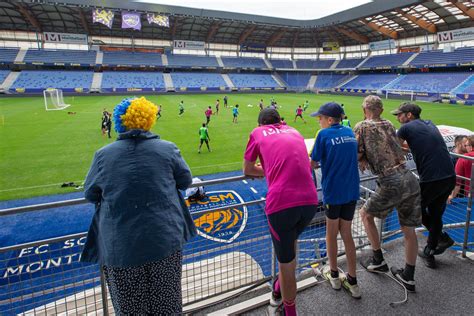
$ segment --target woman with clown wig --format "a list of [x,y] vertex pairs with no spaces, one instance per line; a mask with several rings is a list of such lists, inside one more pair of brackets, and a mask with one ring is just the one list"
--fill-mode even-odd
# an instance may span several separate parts
[[142,97],[133,99],[125,99],[115,107],[113,115],[116,130],[119,134],[117,141],[102,148],[96,152],[85,182],[85,198],[96,205],[95,212],[88,234],[86,243],[80,261],[97,263],[102,266],[116,314],[182,314],[181,282],[182,250],[185,242],[197,234],[193,221],[179,190],[185,190],[192,182],[191,172],[175,144],[161,139],[150,131],[155,122],[158,109],[156,105]]

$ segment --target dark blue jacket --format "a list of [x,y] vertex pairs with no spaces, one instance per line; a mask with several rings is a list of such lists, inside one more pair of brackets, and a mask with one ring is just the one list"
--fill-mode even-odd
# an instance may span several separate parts
[[157,135],[141,130],[133,130],[120,134],[117,141],[102,148],[96,152],[85,182],[85,197],[97,206],[88,234],[86,243],[80,261],[97,263],[117,267],[137,266],[162,259],[183,248],[185,242],[196,235],[196,230],[192,219],[179,190],[185,190],[192,182],[191,172],[175,144],[160,139]]

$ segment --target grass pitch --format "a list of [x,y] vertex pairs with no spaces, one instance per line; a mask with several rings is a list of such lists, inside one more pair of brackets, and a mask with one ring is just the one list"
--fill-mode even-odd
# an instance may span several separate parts
[[[95,151],[101,147],[114,141],[116,134],[112,133],[112,140],[102,136],[100,128],[102,109],[107,108],[110,112],[125,96],[77,96],[64,98],[72,106],[63,111],[45,111],[43,97],[0,98],[0,200],[7,200],[74,191],[72,188],[61,188],[60,185],[65,182],[83,183]],[[241,168],[244,151],[249,134],[256,125],[259,111],[258,102],[263,97],[265,105],[269,104],[270,94],[229,94],[229,108],[224,108],[222,99],[224,95],[165,95],[147,96],[148,99],[157,104],[162,104],[162,116],[152,130],[163,138],[176,143],[190,167],[194,175],[199,175],[236,170]],[[278,109],[289,125],[295,127],[306,138],[312,138],[319,127],[316,119],[309,116],[311,112],[316,111],[321,104],[330,101],[336,101],[344,104],[345,110],[353,126],[363,118],[361,109],[362,97],[287,93],[273,95],[282,108]],[[419,103],[423,109],[422,118],[433,120],[435,124],[442,124],[474,129],[474,108],[467,106],[426,103]],[[213,115],[209,127],[212,152],[208,153],[204,145],[201,155],[197,151],[199,143],[198,129],[205,120],[204,111],[210,104],[214,111],[216,99],[222,100],[219,115]],[[299,118],[294,124],[295,109],[307,99],[311,105],[303,116],[307,120],[307,125]],[[385,105],[385,117],[391,120],[399,128],[399,124],[389,112],[400,104],[400,100],[386,100]],[[231,106],[239,104],[239,122],[233,125]],[[185,111],[184,116],[178,117],[178,102],[184,100]],[[67,112],[77,113],[72,115]]]

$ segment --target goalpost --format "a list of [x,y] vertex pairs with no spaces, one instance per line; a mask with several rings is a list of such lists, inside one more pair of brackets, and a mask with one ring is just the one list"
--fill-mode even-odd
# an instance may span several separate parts
[[61,89],[55,89],[51,88],[43,91],[45,106],[46,111],[53,110],[62,110],[70,106],[70,104],[65,104],[63,97],[63,93]]
[[412,90],[386,90],[385,93],[385,98],[388,99],[401,99],[413,101],[415,100],[414,91]]

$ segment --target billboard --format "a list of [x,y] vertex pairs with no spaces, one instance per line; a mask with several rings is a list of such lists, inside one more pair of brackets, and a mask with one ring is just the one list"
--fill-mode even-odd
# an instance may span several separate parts
[[392,49],[396,47],[396,43],[395,40],[391,39],[387,40],[386,40],[374,42],[370,42],[369,45],[369,50],[373,51],[378,50],[383,50]]
[[266,45],[262,44],[246,43],[244,43],[240,45],[240,51],[243,52],[250,52],[261,53],[265,53],[266,51]]
[[205,42],[197,41],[173,40],[173,48],[175,49],[179,49],[198,50],[204,50],[205,48]]
[[322,49],[323,47],[323,53],[326,54],[338,53],[340,51],[340,47],[338,42],[323,42]]
[[466,28],[448,31],[440,32],[437,33],[438,42],[441,43],[460,41],[474,40],[474,27],[469,27],[471,28]]
[[43,36],[45,42],[53,43],[70,44],[80,44],[87,45],[88,43],[88,38],[86,34],[61,33],[51,32],[45,32],[44,31]]

